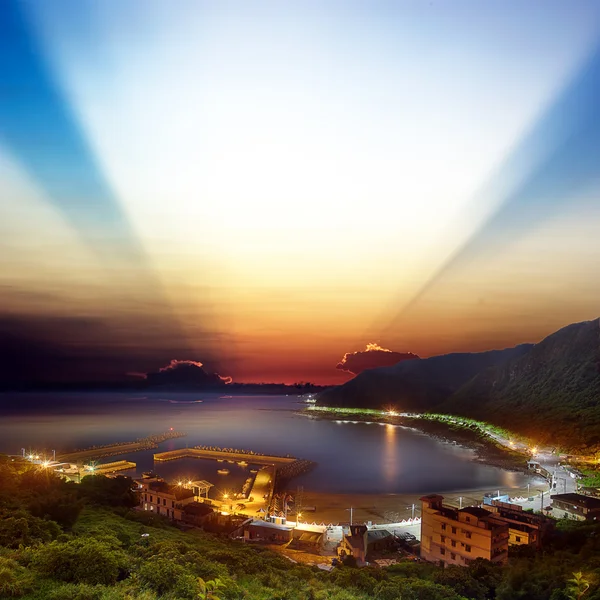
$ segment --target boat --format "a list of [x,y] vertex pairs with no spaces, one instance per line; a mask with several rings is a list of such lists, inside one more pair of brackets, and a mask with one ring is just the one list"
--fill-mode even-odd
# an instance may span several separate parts
[[250,473],[254,473],[254,474],[258,472],[258,470],[256,469],[252,469],[251,468]]
[[217,462],[224,462],[224,459],[217,459]]
[[219,469],[217,472],[218,474],[223,475],[227,475],[231,472],[227,469]]
[[240,460],[237,464],[242,467],[247,467],[248,465],[248,463],[242,460],[241,462]]

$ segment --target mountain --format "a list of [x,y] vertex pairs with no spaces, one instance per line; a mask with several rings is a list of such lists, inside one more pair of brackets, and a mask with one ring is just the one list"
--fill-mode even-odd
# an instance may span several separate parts
[[552,334],[531,348],[526,354],[482,371],[464,385],[438,407],[440,411],[482,419],[531,437],[541,442],[562,445],[571,449],[600,444],[600,319],[570,325]]
[[393,405],[399,410],[430,410],[447,399],[463,385],[484,369],[495,366],[524,355],[534,346],[526,344],[513,348],[476,353],[455,353],[428,358],[407,360],[390,367],[383,367],[364,371],[351,380],[340,386],[326,391],[319,395],[317,404],[327,406],[378,408]]

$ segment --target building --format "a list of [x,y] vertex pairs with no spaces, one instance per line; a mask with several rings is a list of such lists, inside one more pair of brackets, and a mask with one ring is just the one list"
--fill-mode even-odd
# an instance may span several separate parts
[[524,511],[522,506],[496,500],[493,500],[489,503],[484,501],[483,507],[494,514],[498,518],[508,524],[509,530],[509,546],[514,545],[531,545],[538,549],[541,548],[542,541],[545,532],[549,530],[552,526],[552,521],[543,515],[530,513]]
[[312,552],[318,552],[322,547],[324,539],[324,527],[315,525],[304,524],[293,529],[292,536],[292,540],[289,547],[293,549],[302,550]]
[[283,524],[251,518],[242,523],[236,530],[232,532],[231,536],[237,539],[242,538],[246,541],[253,542],[261,542],[275,544],[284,544],[292,541],[292,527]]
[[474,559],[481,558],[497,563],[504,563],[508,557],[509,526],[490,511],[477,507],[469,507],[458,509],[443,505],[443,497],[436,494],[422,497],[421,532],[421,557],[426,560],[444,564],[465,566]]
[[139,505],[141,510],[148,511],[161,515],[176,521],[183,521],[183,509],[186,504],[196,501],[196,497],[193,489],[182,486],[172,485],[155,477],[138,480],[138,488],[140,500]]
[[210,504],[203,502],[190,502],[183,505],[181,520],[186,524],[198,527],[202,527],[209,521],[212,519],[215,513],[215,509]]
[[555,518],[570,518],[580,520],[598,520],[600,517],[600,499],[575,493],[567,493],[563,494],[551,495],[552,505],[552,513]]
[[372,559],[374,553],[379,552],[384,552],[390,550],[394,543],[394,537],[388,530],[370,530],[364,525],[355,525],[350,526],[349,533],[344,535],[341,542],[338,547],[338,556],[343,557],[349,555],[354,557],[359,565],[365,564],[368,560]]

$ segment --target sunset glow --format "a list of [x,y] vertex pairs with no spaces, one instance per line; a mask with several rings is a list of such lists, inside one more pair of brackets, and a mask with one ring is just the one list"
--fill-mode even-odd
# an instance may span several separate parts
[[[236,8],[201,2],[145,3],[132,0],[121,3],[78,2],[63,12],[55,3],[21,3],[4,21],[12,24],[7,86],[22,90],[18,73],[29,72],[32,102],[0,100],[0,109],[10,122],[0,123],[0,177],[3,181],[0,228],[3,244],[1,317],[33,362],[43,361],[45,344],[60,337],[62,361],[82,361],[76,375],[82,379],[117,380],[167,367],[176,359],[206,365],[229,381],[342,382],[349,376],[335,366],[351,350],[411,352],[423,357],[446,352],[489,349],[536,341],[567,323],[597,317],[600,278],[591,276],[600,260],[598,179],[579,177],[585,161],[551,163],[564,143],[598,144],[597,132],[583,121],[562,118],[553,108],[576,97],[585,107],[596,92],[579,83],[579,74],[595,68],[600,5],[532,2],[517,18],[516,3],[383,3],[366,15],[363,3],[236,4]],[[51,365],[39,377],[64,377]],[[569,130],[589,132],[580,139]]]

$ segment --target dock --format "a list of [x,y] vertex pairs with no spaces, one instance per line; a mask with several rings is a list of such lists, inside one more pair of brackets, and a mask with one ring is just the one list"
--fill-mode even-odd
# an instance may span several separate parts
[[265,465],[279,465],[279,466],[291,464],[297,461],[295,457],[284,457],[233,451],[211,450],[196,448],[183,448],[154,454],[154,460],[159,462],[187,458],[211,459],[216,460],[223,460],[244,461],[250,464]]
[[130,461],[122,460],[109,463],[101,464],[95,466],[94,470],[94,474],[99,475],[103,475],[119,471],[136,469],[136,463]]

